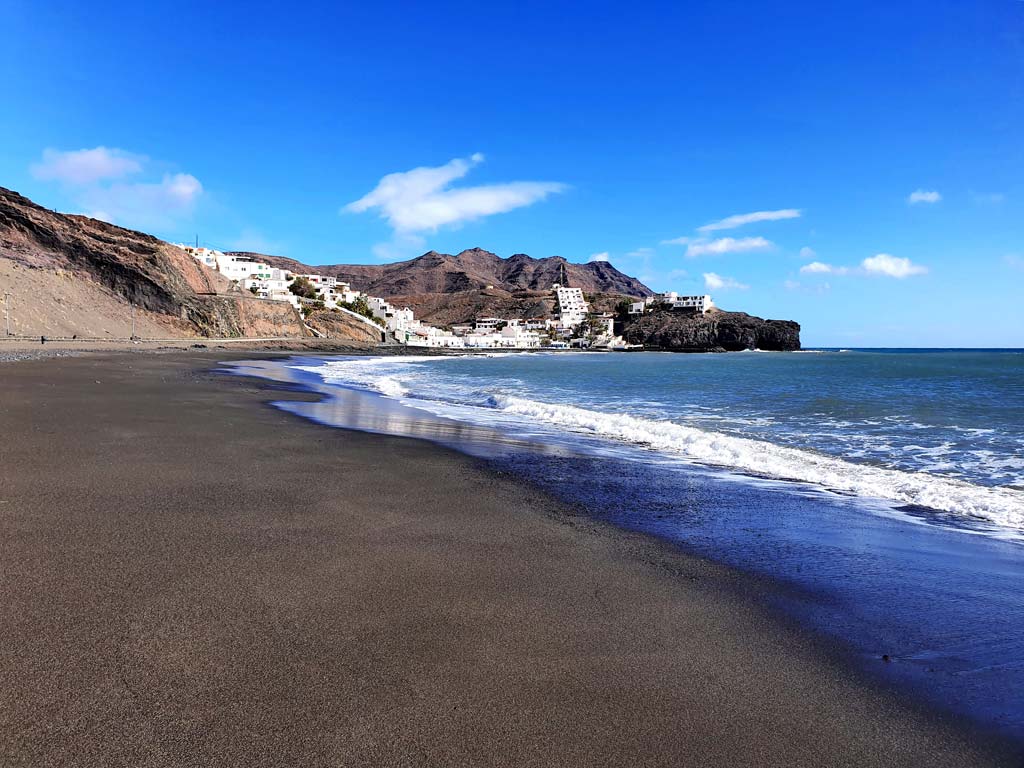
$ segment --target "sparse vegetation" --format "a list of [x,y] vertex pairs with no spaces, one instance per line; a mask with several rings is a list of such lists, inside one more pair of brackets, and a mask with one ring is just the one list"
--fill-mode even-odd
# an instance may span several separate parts
[[301,276],[297,276],[288,287],[293,294],[305,299],[316,299],[318,295],[317,289],[308,278]]
[[325,303],[321,300],[311,302],[307,303],[305,302],[301,304],[300,310],[304,318],[307,318],[314,312],[327,309]]
[[381,327],[385,327],[384,321],[374,316],[365,296],[359,296],[354,302],[338,302],[338,306],[363,316],[369,319]]

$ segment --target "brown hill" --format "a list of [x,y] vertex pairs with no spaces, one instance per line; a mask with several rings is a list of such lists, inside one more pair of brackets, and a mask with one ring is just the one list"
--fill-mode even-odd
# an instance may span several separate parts
[[407,261],[380,265],[307,265],[290,258],[247,252],[237,254],[294,272],[334,276],[371,295],[385,297],[395,304],[413,309],[419,319],[439,325],[468,322],[480,316],[519,317],[543,317],[551,315],[555,307],[551,286],[557,283],[583,288],[597,310],[611,310],[622,297],[650,296],[652,292],[647,286],[605,262],[574,264],[559,256],[538,259],[519,253],[506,259],[476,247],[453,256],[432,251]]
[[244,254],[279,268],[335,276],[350,283],[355,288],[371,295],[386,297],[455,293],[492,288],[509,292],[524,291],[549,291],[554,283],[562,283],[583,289],[586,293],[644,297],[653,292],[638,280],[626,275],[607,262],[574,264],[559,256],[537,259],[524,254],[516,254],[506,259],[478,247],[453,255],[431,251],[411,260],[381,265],[352,265],[344,264],[313,266],[283,257],[252,253]]
[[130,334],[134,306],[136,334],[156,338],[175,337],[302,336],[309,335],[296,311],[287,303],[263,301],[236,291],[227,279],[197,262],[183,250],[151,236],[83,216],[61,214],[42,207],[12,191],[0,187],[0,288],[11,295],[11,332],[16,335],[35,335],[124,338]]

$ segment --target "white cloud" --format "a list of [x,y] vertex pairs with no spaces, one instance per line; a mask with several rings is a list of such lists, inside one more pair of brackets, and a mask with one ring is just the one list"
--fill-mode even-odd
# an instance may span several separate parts
[[625,258],[642,259],[647,259],[654,253],[654,249],[647,247],[639,247],[625,254]]
[[730,277],[721,276],[715,273],[703,273],[705,287],[709,290],[747,290],[749,286],[741,283]]
[[689,244],[686,251],[686,257],[693,258],[703,255],[720,255],[728,253],[756,251],[770,249],[775,246],[772,242],[762,237],[755,237],[739,238],[725,237],[709,241],[703,240],[698,240]]
[[122,150],[100,146],[95,148],[69,151],[64,151],[48,148],[43,151],[41,161],[31,166],[30,170],[33,176],[42,180],[57,181],[71,185],[85,185],[107,179],[114,179],[140,172],[147,158]]
[[928,268],[913,264],[910,259],[903,257],[895,257],[889,254],[881,253],[874,256],[866,258],[862,261],[862,267],[867,273],[887,276],[902,279],[909,276],[928,273]]
[[593,254],[589,257],[588,262],[608,262],[610,256],[609,252],[602,252]]
[[845,275],[850,273],[849,267],[835,266],[817,261],[815,261],[800,267],[800,274],[824,274]]
[[554,182],[522,181],[451,189],[449,185],[469,173],[472,168],[484,161],[483,155],[478,153],[466,159],[457,158],[440,167],[424,167],[386,175],[370,193],[344,207],[342,211],[360,213],[376,209],[397,233],[433,232],[444,226],[457,226],[465,222],[527,206],[567,189],[566,185]]
[[806,259],[812,259],[817,256],[816,252],[811,247],[805,246],[800,249],[799,254],[800,257]]
[[80,202],[90,216],[115,224],[145,228],[163,228],[176,220],[191,213],[197,200],[203,192],[203,187],[197,178],[189,174],[180,173],[176,174],[165,174],[160,182],[146,183],[115,184],[108,186],[94,186],[82,192]]
[[830,293],[831,287],[829,282],[815,282],[811,284],[805,284],[795,280],[788,279],[783,282],[783,286],[787,291],[815,295],[824,295]]
[[810,262],[799,269],[800,273],[806,275],[831,275],[842,276],[858,274],[863,275],[882,275],[900,279],[915,275],[928,273],[928,268],[914,264],[907,258],[896,257],[883,253],[863,259],[859,269],[843,266],[837,266],[817,261]]
[[1012,269],[1024,271],[1024,258],[1016,254],[1007,254],[1002,258],[1005,264]]
[[123,178],[145,172],[149,160],[146,156],[101,146],[96,148],[70,151],[44,150],[42,161],[32,166],[31,171],[37,178],[61,183],[73,205],[88,216],[119,225],[149,230],[167,228],[191,214],[203,191],[202,183],[194,176],[186,173],[166,173],[157,181],[127,181]]
[[751,223],[799,218],[802,212],[798,209],[783,209],[771,211],[760,211],[729,216],[723,219],[699,227],[697,231],[704,232],[732,229]]
[[686,245],[691,242],[691,238],[685,236],[681,237],[659,241],[661,245]]
[[971,190],[970,195],[973,201],[977,204],[998,205],[1006,201],[1006,195],[1003,193],[977,193]]
[[907,201],[910,204],[915,204],[922,203],[933,204],[941,201],[942,197],[938,191],[932,190],[917,189],[908,196]]

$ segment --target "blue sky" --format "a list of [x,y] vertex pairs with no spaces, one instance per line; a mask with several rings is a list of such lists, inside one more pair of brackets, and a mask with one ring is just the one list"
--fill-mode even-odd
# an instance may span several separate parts
[[57,210],[92,213],[166,238],[284,254],[312,263],[372,262],[479,246],[500,254],[561,255],[575,261],[604,258],[655,288],[710,292],[723,307],[799,320],[808,346],[1024,346],[1024,4],[1018,0],[839,4],[746,2],[593,4],[529,3],[101,3],[0,0],[5,45],[0,50],[0,183]]

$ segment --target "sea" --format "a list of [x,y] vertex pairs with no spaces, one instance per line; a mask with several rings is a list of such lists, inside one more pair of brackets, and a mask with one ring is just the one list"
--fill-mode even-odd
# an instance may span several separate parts
[[419,356],[309,357],[227,364],[231,373],[259,376],[320,393],[319,403],[281,399],[274,406],[325,425],[426,439],[473,455],[563,499],[600,521],[663,538],[683,550],[776,582],[769,607],[827,636],[845,650],[851,662],[882,685],[893,685],[938,707],[1024,741],[1024,350],[813,349],[787,353],[753,352],[714,354],[552,352]]

